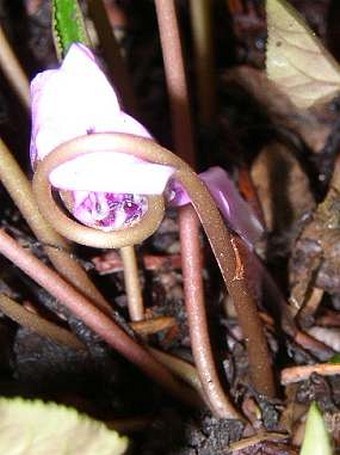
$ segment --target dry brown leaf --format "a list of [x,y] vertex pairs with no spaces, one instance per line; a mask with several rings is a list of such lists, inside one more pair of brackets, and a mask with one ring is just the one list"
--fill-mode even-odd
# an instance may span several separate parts
[[340,90],[340,69],[337,63],[324,47],[299,14],[286,0],[267,0],[266,5],[268,34],[266,60],[266,73],[292,101],[298,108],[308,108],[316,103],[328,100],[335,96]]
[[293,131],[296,135],[301,137],[311,150],[317,153],[323,149],[337,119],[336,115],[331,116],[325,106],[321,106],[317,109],[305,110],[298,109],[287,96],[279,90],[278,86],[266,77],[265,72],[246,66],[242,65],[227,71],[223,74],[222,81],[225,86],[229,84],[236,84],[240,86],[262,106],[268,114],[272,123],[279,129],[289,130]]

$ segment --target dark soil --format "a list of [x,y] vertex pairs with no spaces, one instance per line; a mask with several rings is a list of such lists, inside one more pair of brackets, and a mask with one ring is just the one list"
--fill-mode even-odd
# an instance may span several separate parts
[[[71,405],[129,434],[132,442],[132,453],[145,454],[207,455],[228,454],[297,454],[301,440],[301,419],[312,400],[317,401],[326,418],[335,446],[340,443],[339,424],[339,377],[326,377],[314,373],[306,380],[284,386],[279,382],[282,368],[328,361],[340,348],[340,254],[339,185],[330,190],[330,183],[340,179],[333,172],[340,140],[338,99],[315,110],[297,121],[283,98],[269,93],[262,79],[266,33],[264,8],[261,0],[228,1],[214,0],[214,35],[219,97],[219,118],[213,131],[200,128],[196,119],[199,169],[218,164],[232,173],[242,193],[246,196],[245,175],[252,179],[254,192],[249,202],[259,211],[267,226],[266,239],[256,248],[279,291],[268,285],[259,296],[259,306],[276,368],[278,397],[271,401],[258,394],[251,385],[244,343],[234,312],[208,249],[204,271],[207,303],[214,349],[235,402],[249,422],[245,425],[238,421],[216,419],[207,410],[193,411],[176,402],[105,344],[80,321],[75,319],[63,306],[7,261],[1,259],[0,290],[49,319],[69,327],[88,346],[86,351],[72,350],[16,324],[3,315],[0,319],[0,395],[38,397]],[[107,0],[107,6],[113,30],[124,32],[122,41],[139,105],[139,118],[163,146],[172,147],[168,105],[156,19],[152,0]],[[174,318],[172,327],[149,338],[151,344],[191,362],[190,340],[183,298],[176,213],[170,210],[158,233],[140,247],[141,278],[148,317],[167,316]],[[37,71],[57,66],[50,28],[50,3],[46,0],[1,0],[0,5],[1,22],[30,79]],[[109,252],[77,247],[74,253],[109,300],[120,324],[127,327],[127,312],[122,270],[118,259]],[[13,93],[5,77],[0,77],[0,135],[28,174],[32,174],[28,162],[30,120]],[[340,58],[340,44],[337,27],[340,12],[336,0],[292,0],[336,58]],[[3,188],[1,192],[1,226],[46,262],[48,260]],[[197,104],[194,94],[193,58],[187,2],[180,0],[178,6],[193,106]],[[290,303],[297,302],[305,308],[293,323],[311,336],[308,340],[293,335],[283,322]]]

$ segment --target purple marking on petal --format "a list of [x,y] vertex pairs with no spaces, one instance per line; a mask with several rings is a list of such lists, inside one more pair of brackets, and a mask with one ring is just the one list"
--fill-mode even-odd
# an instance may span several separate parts
[[147,198],[141,195],[108,193],[90,192],[85,196],[81,194],[81,198],[74,197],[75,206],[71,209],[74,217],[84,224],[88,226],[106,231],[110,231],[130,226],[138,222],[145,214],[148,208]]

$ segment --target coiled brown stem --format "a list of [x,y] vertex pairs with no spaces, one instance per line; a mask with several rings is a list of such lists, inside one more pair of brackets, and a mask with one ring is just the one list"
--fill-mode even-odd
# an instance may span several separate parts
[[[72,238],[81,237],[84,227],[69,219],[67,229],[65,229],[65,221],[59,216],[60,210],[55,206],[47,178],[53,168],[68,160],[73,159],[83,154],[99,152],[115,153],[128,153],[150,162],[174,167],[176,171],[174,177],[186,190],[196,211],[206,233],[229,292],[234,302],[248,351],[251,374],[254,385],[259,392],[272,397],[275,392],[273,376],[271,366],[271,360],[254,299],[249,291],[243,270],[239,247],[231,238],[211,195],[204,184],[189,166],[174,154],[150,140],[125,134],[109,133],[103,133],[84,136],[60,145],[38,165],[37,171],[34,179],[33,186],[39,207],[58,231],[62,231],[65,236],[71,231]],[[131,244],[134,238],[146,238],[146,233],[152,231],[148,225],[148,219],[143,218],[142,233],[131,236],[128,231],[132,228],[126,228],[126,237]],[[108,240],[99,243],[103,247],[112,247],[112,236],[104,236],[100,233],[101,238]],[[99,234],[96,230],[89,228],[84,228],[93,232],[86,238],[91,241]],[[236,417],[237,413],[230,403],[229,416]],[[139,222],[134,227],[138,232]],[[210,398],[216,402],[216,395]],[[200,331],[199,326],[192,329]],[[208,396],[210,390],[204,389]],[[48,213],[52,209],[55,215]],[[204,350],[208,347],[200,346]],[[215,404],[218,410],[220,405]]]
[[[55,202],[52,193],[51,185],[49,182],[49,175],[52,170],[67,161],[87,153],[92,153],[99,150],[97,147],[100,141],[100,135],[95,134],[87,137],[96,140],[88,142],[86,138],[82,138],[89,144],[83,148],[78,149],[72,145],[77,144],[77,140],[62,144],[53,151],[42,161],[38,165],[33,180],[33,188],[38,206],[40,211],[49,222],[64,237],[80,244],[98,248],[121,248],[140,243],[154,233],[158,227],[164,215],[164,204],[162,196],[148,196],[148,209],[146,213],[139,222],[131,226],[108,232],[101,231],[97,229],[90,228],[70,219]],[[91,143],[95,147],[90,147]],[[111,149],[105,149],[107,152]]]

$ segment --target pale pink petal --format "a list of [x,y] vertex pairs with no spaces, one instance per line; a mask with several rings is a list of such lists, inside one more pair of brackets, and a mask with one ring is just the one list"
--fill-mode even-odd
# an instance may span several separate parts
[[117,193],[131,193],[151,195],[163,193],[169,179],[174,172],[174,168],[170,167],[146,162],[127,154],[112,152],[98,152],[81,156],[73,160],[71,160],[59,166],[51,172],[50,177],[51,184],[58,189],[78,191],[104,192]]
[[242,237],[250,245],[254,245],[263,235],[264,229],[261,223],[251,208],[241,196],[230,177],[222,168],[215,166],[200,174],[199,177],[205,182],[217,205],[230,227]]
[[[247,242],[249,246],[253,246],[263,235],[264,229],[262,225],[251,208],[241,196],[230,177],[222,168],[216,166],[210,168],[204,172],[199,174],[199,178],[205,183],[215,202],[222,214],[229,227],[237,233]],[[175,181],[171,181],[168,190],[168,198],[170,205],[177,206],[182,206],[191,202],[190,198],[185,190],[180,184]]]
[[41,159],[58,145],[73,138],[93,132],[124,132],[146,137],[151,137],[146,129],[135,120],[121,112],[117,97],[111,85],[96,63],[92,54],[88,49],[79,44],[73,44],[70,49],[60,69],[46,71],[36,76],[31,84],[32,106],[32,123],[31,156],[32,164],[37,159]]

